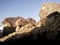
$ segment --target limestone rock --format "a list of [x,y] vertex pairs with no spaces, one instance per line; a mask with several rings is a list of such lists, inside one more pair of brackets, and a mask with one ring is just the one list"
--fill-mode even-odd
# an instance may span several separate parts
[[36,24],[36,21],[35,20],[31,18],[28,18],[26,19],[28,23],[30,23],[34,25]]
[[32,24],[28,24],[24,25],[22,28],[18,27],[20,26],[16,27],[16,31],[21,31],[19,32],[23,31],[21,32],[25,31],[25,33],[32,30],[34,27]]
[[[14,41],[14,44],[15,44],[15,40],[17,42],[18,41],[19,43],[21,43],[20,41],[24,41],[22,43],[25,43],[27,41],[27,44],[28,42],[30,43],[29,41],[31,40],[31,42],[34,42],[35,43],[35,41],[38,41],[40,45],[41,44],[41,42],[44,42],[45,45],[45,41],[46,43],[50,44],[51,42],[50,41],[52,41],[52,43],[54,42],[55,43],[58,42],[57,44],[59,44],[60,43],[60,10],[59,7],[60,7],[60,4],[55,4],[55,3],[47,3],[47,5],[44,4],[44,6],[46,6],[42,8],[43,9],[43,12],[42,11],[40,16],[41,16],[41,21],[37,23],[34,23],[35,21],[32,20],[32,19],[28,19],[28,21],[26,21],[27,22],[27,24],[24,22],[25,21],[25,19],[22,21],[22,23],[20,23],[21,20],[19,19],[15,22],[15,25],[16,25],[16,31],[10,34],[9,34],[7,36],[0,38],[0,42],[9,42],[10,41],[11,42],[12,41],[13,42]],[[33,25],[33,24],[36,24],[36,26]],[[20,27],[21,24],[23,27]],[[45,14],[45,12],[48,12]],[[45,7],[47,8],[45,9]],[[44,12],[44,14],[43,13]],[[28,22],[30,22],[28,23]],[[35,40],[35,39],[37,39]],[[32,40],[34,40],[32,41]],[[45,12],[44,12],[45,11]],[[31,21],[32,21],[32,22]],[[16,23],[17,22],[17,23]],[[23,22],[24,22],[24,23]],[[57,40],[57,41],[56,41]],[[47,42],[46,41],[47,41]],[[55,41],[55,42],[54,41]],[[58,41],[59,41],[59,42]],[[48,43],[49,42],[49,43]]]
[[42,24],[40,20],[39,22],[35,23],[36,27],[40,27]]
[[4,27],[11,27],[12,26],[8,21],[4,21],[3,23]]
[[39,15],[41,18],[42,19],[46,18],[49,14],[55,12],[56,11],[60,12],[60,4],[56,3],[43,3],[42,9],[41,10],[39,14]]
[[[20,38],[24,36],[25,35],[28,35],[30,31],[31,32],[35,27],[30,24],[28,24],[26,25],[25,26],[21,28],[17,31],[6,36],[0,39],[1,42],[5,41],[5,40],[10,38],[16,35],[17,35],[16,38]],[[26,33],[28,34],[23,34]],[[21,35],[22,33],[23,35]],[[32,31],[32,33],[33,33],[33,32]]]
[[16,26],[18,26],[22,27],[28,23],[26,19],[18,19],[15,23]]
[[[43,25],[40,26],[40,27],[35,27],[32,24],[26,24],[26,25],[24,25],[25,26],[19,29],[16,32],[10,34],[2,38],[0,38],[0,42],[9,42],[9,41],[12,41],[13,42],[14,41],[14,44],[15,44],[15,40],[17,44],[17,40],[20,43],[20,41],[24,41],[24,42],[22,42],[23,43],[26,42],[27,39],[27,42],[31,43],[28,41],[31,40],[33,43],[34,41],[38,41],[40,45],[40,42],[44,42],[45,43],[46,42],[46,43],[49,42],[49,43],[52,43],[50,42],[50,39],[52,42],[56,41],[57,42],[56,40],[60,41],[60,13],[59,12],[57,13],[57,12],[54,12],[52,13],[47,16],[47,19],[45,19],[45,21],[43,19],[44,23],[42,23]],[[37,38],[37,39],[36,39]],[[36,39],[36,40],[35,39]],[[33,40],[33,41],[32,41]],[[47,41],[47,42],[46,42]]]
[[16,27],[15,26],[15,22],[19,19],[23,19],[21,20],[25,19],[21,17],[7,17],[9,18],[5,18],[2,22],[4,26]]

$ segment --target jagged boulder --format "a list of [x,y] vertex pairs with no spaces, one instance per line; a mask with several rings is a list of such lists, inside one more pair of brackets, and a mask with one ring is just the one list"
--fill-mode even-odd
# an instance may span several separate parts
[[6,35],[16,31],[20,30],[21,27],[25,27],[23,26],[27,24],[29,25],[30,24],[35,26],[36,21],[35,20],[31,18],[25,19],[21,17],[9,17],[5,19],[4,18],[3,22],[2,22],[4,26],[3,35]]
[[[59,6],[60,4],[59,5],[54,3],[49,3],[49,4],[45,5],[46,7],[48,7],[48,8],[46,8],[46,10],[45,11],[47,11],[47,12],[44,12],[44,10],[43,11],[44,13],[43,15],[41,14],[41,21],[38,23],[39,27],[38,26],[35,26],[33,24],[29,23],[20,28],[19,25],[20,23],[17,25],[18,27],[15,28],[19,28],[16,30],[16,32],[10,34],[2,38],[0,38],[0,40],[1,42],[6,42],[5,45],[8,41],[10,44],[14,42],[15,45],[15,41],[16,43],[20,43],[21,44],[21,41],[23,45],[25,42],[30,44],[34,42],[34,44],[36,44],[36,42],[39,42],[37,44],[41,44],[42,42],[43,44],[47,44],[48,43],[48,45],[50,44],[51,45],[51,43],[58,44],[60,45],[60,12],[59,12],[60,9],[58,7],[60,7],[60,6]],[[45,9],[45,7],[42,8],[42,9]],[[19,22],[20,20],[16,21]],[[40,24],[42,25],[40,26]],[[30,21],[27,21],[30,22]],[[50,5],[48,6],[48,5]],[[50,8],[50,7],[52,7]],[[53,9],[53,8],[55,8]],[[45,14],[45,13],[47,13]],[[37,39],[35,40],[35,39]],[[48,11],[47,10],[48,10]],[[50,11],[49,10],[50,10]],[[41,12],[42,13],[42,12]],[[57,41],[56,40],[57,40]],[[11,43],[10,42],[11,42]]]
[[26,19],[18,19],[15,23],[16,26],[18,26],[22,27],[28,23]]
[[[21,26],[27,24],[23,22],[26,22],[24,18],[21,17],[9,17],[3,20],[3,22],[2,22],[4,26],[4,29],[3,29],[3,36],[10,34],[10,33],[12,33],[16,31],[16,25],[19,25],[19,26],[21,25]],[[18,21],[18,23],[14,23]],[[20,20],[18,21],[18,20]],[[20,22],[19,22],[20,21]]]
[[[20,43],[21,44],[21,41],[22,41],[22,44],[24,44],[25,42],[30,44],[30,43],[33,43],[33,42],[38,42],[39,44],[44,43],[47,44],[48,41],[48,44],[54,43],[55,44],[57,43],[57,44],[60,44],[60,13],[59,12],[54,12],[48,15],[46,21],[44,22],[45,23],[45,25],[41,25],[40,27],[35,27],[32,24],[27,24],[27,25],[25,25],[24,27],[20,28],[19,30],[13,33],[10,34],[0,39],[1,42],[6,42],[5,45],[7,42],[11,42],[10,45],[13,41],[15,45],[15,41],[16,43]],[[56,40],[58,40],[56,41]],[[40,43],[40,42],[42,42]],[[55,42],[57,42],[55,43]],[[37,38],[37,39],[36,38]],[[36,40],[35,39],[36,39]]]
[[[18,19],[15,23],[16,27],[16,31],[20,30],[21,27],[26,27],[24,26],[30,25],[35,26],[36,22],[35,20],[31,18],[29,18],[22,20],[23,19]],[[28,27],[27,26],[27,28],[28,28]]]
[[34,25],[36,24],[36,21],[35,20],[31,18],[28,18],[26,19],[28,23],[30,23]]
[[58,12],[54,12],[50,14],[49,13],[49,17],[48,15],[45,23],[46,27],[45,27],[48,39],[53,40],[59,35],[60,37],[60,13]]
[[60,12],[60,4],[56,3],[43,3],[42,8],[40,11],[39,15],[41,18],[42,19],[46,18],[49,14],[56,11]]
[[4,27],[3,30],[3,36],[5,36],[11,33],[15,32],[16,27]]
[[41,22],[42,21],[39,21],[35,23],[36,27],[40,27],[42,25]]
[[34,24],[27,24],[25,25],[21,28],[19,27],[15,27],[17,28],[16,31],[19,31],[22,32],[20,31],[24,32],[25,30],[25,33],[32,30],[32,29],[36,27],[32,25]]
[[7,17],[9,18],[5,18],[2,22],[5,27],[7,26],[10,27],[15,27],[15,22],[19,19],[23,20],[25,18],[19,17]]

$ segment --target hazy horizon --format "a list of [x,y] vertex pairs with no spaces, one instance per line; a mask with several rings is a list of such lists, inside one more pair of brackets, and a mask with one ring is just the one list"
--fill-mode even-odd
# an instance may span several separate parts
[[51,2],[60,3],[60,0],[0,0],[0,26],[3,24],[1,23],[4,18],[11,17],[15,17],[19,16],[25,18],[30,18],[30,17],[36,20],[37,22],[40,18],[39,17],[39,13],[42,6],[42,3],[49,2]]

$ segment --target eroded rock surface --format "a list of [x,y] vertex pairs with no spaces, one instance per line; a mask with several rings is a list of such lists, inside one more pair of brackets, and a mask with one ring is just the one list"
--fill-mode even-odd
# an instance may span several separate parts
[[[25,44],[28,43],[30,44],[33,43],[36,44],[36,42],[38,42],[38,44],[44,43],[43,44],[48,44],[49,45],[50,44],[51,45],[51,43],[54,43],[54,44],[60,44],[60,8],[59,7],[60,7],[60,4],[55,4],[55,3],[46,3],[46,4],[44,4],[42,9],[43,12],[42,11],[40,16],[41,16],[41,21],[35,23],[35,21],[33,19],[29,18],[27,22],[30,22],[25,25],[23,24],[23,22],[22,23],[20,23],[21,20],[20,19],[19,20],[17,20],[18,23],[16,23],[17,25],[16,26],[15,32],[12,33],[7,35],[7,36],[4,36],[4,37],[0,38],[0,42],[5,42],[5,44],[8,42],[10,45],[11,43],[13,44],[13,43],[16,44],[17,43],[17,44],[20,43],[21,44],[21,43],[24,44],[25,43]],[[20,25],[24,25],[24,26],[20,27]],[[36,25],[33,25],[33,24],[36,24]],[[53,9],[53,8],[55,8]],[[45,13],[43,14],[43,13]],[[45,12],[44,12],[45,11]],[[9,42],[10,42],[10,43]]]
[[42,19],[47,17],[50,13],[57,11],[60,12],[60,4],[54,3],[43,3],[42,8],[39,14],[41,15],[39,15]]
[[18,19],[23,20],[25,19],[21,17],[7,17],[9,18],[5,18],[2,22],[5,27],[7,26],[10,27],[15,27],[15,23]]

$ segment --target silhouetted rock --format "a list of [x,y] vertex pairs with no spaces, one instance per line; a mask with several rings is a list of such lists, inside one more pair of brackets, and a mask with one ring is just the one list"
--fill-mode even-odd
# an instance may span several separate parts
[[56,12],[55,12],[51,14],[47,17],[45,24],[46,25],[47,37],[51,40],[52,38],[52,41],[55,37],[56,39],[57,33],[60,33],[57,31],[60,31],[60,13]]
[[4,27],[3,30],[3,36],[5,36],[11,33],[15,32],[15,28],[17,27]]

